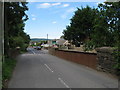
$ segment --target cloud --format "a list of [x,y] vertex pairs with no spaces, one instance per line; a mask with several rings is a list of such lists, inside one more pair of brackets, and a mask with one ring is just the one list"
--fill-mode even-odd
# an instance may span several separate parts
[[39,8],[47,8],[51,7],[50,3],[43,3],[41,4],[40,4],[36,7]]
[[51,23],[55,24],[58,22],[54,21]]
[[96,3],[97,5],[102,4],[104,5],[105,3],[101,1],[102,2],[98,2]]
[[68,4],[63,4],[63,7],[68,7],[70,5]]
[[67,16],[67,14],[63,14],[62,16],[61,14],[61,18],[65,19]]
[[50,5],[55,6],[62,4],[60,3],[54,3]]
[[[107,0],[25,0],[28,2],[90,2],[103,1],[103,2]],[[118,2],[120,0],[108,0],[106,1],[113,2],[117,1]]]
[[102,3],[100,2],[95,3],[98,5]]
[[75,8],[70,8],[65,12],[69,13],[73,12],[77,9]]
[[36,15],[32,14],[31,15],[32,20],[36,20]]
[[39,8],[47,8],[60,5],[62,3],[43,3],[41,4],[40,4],[36,7]]
[[32,18],[32,20],[36,20],[36,18]]
[[76,8],[70,8],[66,10],[66,12],[61,15],[61,18],[65,19],[65,17],[66,19],[69,14],[74,12],[75,10],[76,12]]
[[30,15],[33,17],[35,17],[35,15],[33,14]]

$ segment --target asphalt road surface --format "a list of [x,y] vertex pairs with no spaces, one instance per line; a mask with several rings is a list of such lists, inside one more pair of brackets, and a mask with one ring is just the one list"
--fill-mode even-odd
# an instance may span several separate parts
[[47,50],[37,50],[30,48],[28,48],[28,52],[25,54],[20,55],[17,60],[18,60],[15,70],[14,69],[13,75],[9,83],[8,88],[70,88],[68,89],[75,88],[118,88],[118,79],[115,78],[110,75],[94,70],[82,65],[78,64],[65,60],[59,58],[54,56],[50,55]]

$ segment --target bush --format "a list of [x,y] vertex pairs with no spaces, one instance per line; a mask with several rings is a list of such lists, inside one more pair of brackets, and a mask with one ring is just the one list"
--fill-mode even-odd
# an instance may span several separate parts
[[95,47],[94,43],[92,41],[89,41],[85,42],[86,43],[82,46],[84,47],[84,51],[89,51],[94,49]]

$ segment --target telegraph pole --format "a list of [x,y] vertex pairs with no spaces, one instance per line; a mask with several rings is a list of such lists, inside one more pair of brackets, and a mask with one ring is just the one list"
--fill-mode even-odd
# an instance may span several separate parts
[[48,43],[48,33],[47,35],[47,45]]
[[1,1],[0,2],[0,89],[2,89],[2,64],[4,61],[4,0],[3,0]]
[[1,12],[0,17],[0,51],[1,49],[0,54],[0,61],[3,61],[4,63],[4,56],[3,58],[4,52],[4,0],[3,0],[1,1],[0,2],[0,14]]

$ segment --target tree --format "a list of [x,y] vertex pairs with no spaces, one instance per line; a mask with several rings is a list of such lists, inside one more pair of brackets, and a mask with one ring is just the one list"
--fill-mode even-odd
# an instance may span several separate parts
[[93,21],[93,25],[94,23],[93,27],[93,31],[91,35],[91,40],[92,44],[95,44],[92,46],[96,47],[107,46],[112,46],[113,43],[111,41],[113,37],[112,38],[112,33],[110,32],[108,23],[106,15],[106,11],[101,9],[100,10],[97,15],[95,19]]
[[117,50],[114,52],[116,61],[117,61],[117,65],[116,63],[115,67],[117,70],[117,74],[120,75],[120,1],[118,2],[106,2],[105,5],[100,6],[103,7],[106,11],[107,20],[109,25],[109,30],[111,31],[114,38],[113,37],[114,42],[113,43],[115,44],[113,45],[117,47]]
[[24,2],[5,2],[5,8],[4,6],[5,14],[5,24],[4,28],[5,27],[4,35],[5,43],[4,41],[5,47],[5,55],[7,55],[9,50],[12,49],[14,49],[18,46],[22,45],[21,48],[25,47],[24,43],[25,44],[28,44],[30,39],[28,35],[25,33],[24,32],[24,28],[25,24],[24,23],[28,18],[28,17],[25,12],[25,11],[29,9],[27,8],[26,4],[28,3]]
[[71,42],[77,46],[80,42],[85,42],[87,38],[88,39],[91,39],[91,35],[93,28],[93,21],[96,15],[97,10],[95,9],[93,9],[88,6],[85,8],[81,7],[81,10],[79,7],[78,10],[74,13],[76,14],[72,17],[71,21],[70,26],[68,26],[65,28],[67,29],[63,31],[64,37],[66,39],[70,41],[73,41]]
[[105,12],[103,16],[107,18],[106,19],[108,26],[109,31],[112,33],[112,38],[113,36],[112,41],[115,47],[115,45],[119,46],[118,45],[120,39],[119,37],[120,35],[120,30],[119,32],[120,28],[119,30],[120,24],[120,2],[105,2],[105,4],[99,4],[98,6],[101,11],[101,12]]
[[[118,25],[119,27],[118,21],[119,23],[119,17],[120,15],[117,14],[120,14],[120,12],[118,12],[120,8],[120,6],[119,2],[115,3],[110,2],[106,2],[103,4],[99,4],[98,7],[98,14],[95,14],[98,16],[94,19],[93,23],[94,23],[93,27],[93,31],[91,36],[91,40],[89,41],[86,43],[90,45],[85,45],[89,47],[92,46],[96,47],[94,48],[99,47],[106,46],[110,46],[112,47],[117,45],[118,46],[120,46],[120,45],[118,45],[118,43],[120,40],[118,39],[120,35],[119,32]],[[88,42],[89,42],[91,43],[89,44]]]

